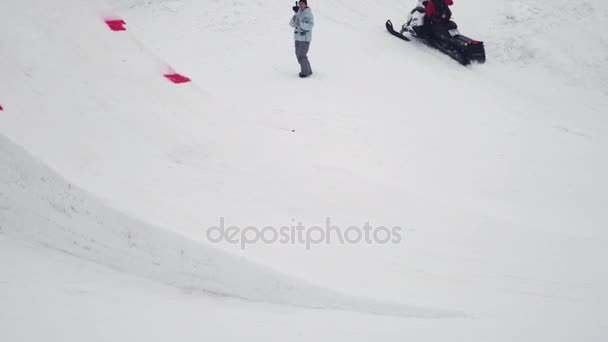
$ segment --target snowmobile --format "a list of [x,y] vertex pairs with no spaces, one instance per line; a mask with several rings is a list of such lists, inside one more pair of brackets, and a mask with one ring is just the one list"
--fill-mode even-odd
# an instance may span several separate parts
[[431,32],[429,20],[425,20],[424,8],[419,6],[410,12],[407,22],[403,24],[401,30],[396,32],[390,19],[386,21],[386,29],[393,35],[405,41],[411,41],[406,33],[432,47],[446,54],[463,65],[469,65],[471,62],[484,63],[486,59],[484,45],[482,41],[475,40],[461,34],[455,22],[451,21],[447,23],[447,29],[448,35],[443,39],[436,38]]

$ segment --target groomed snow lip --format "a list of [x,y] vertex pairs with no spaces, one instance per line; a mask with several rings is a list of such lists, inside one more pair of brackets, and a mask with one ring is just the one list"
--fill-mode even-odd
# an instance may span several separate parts
[[451,318],[466,317],[465,313],[453,311],[382,302],[372,299],[348,296],[332,290],[321,288],[206,245],[185,238],[161,228],[140,222],[104,205],[100,200],[71,184],[4,136],[0,136],[0,233],[28,241],[129,274],[152,279],[173,287],[206,293],[210,295],[241,299],[246,301],[295,306],[310,309],[352,311],[371,314],[418,318]]

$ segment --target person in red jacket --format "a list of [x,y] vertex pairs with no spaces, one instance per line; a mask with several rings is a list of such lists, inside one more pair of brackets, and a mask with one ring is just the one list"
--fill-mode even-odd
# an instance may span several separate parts
[[449,6],[453,5],[453,0],[431,0],[426,3],[425,12],[426,19],[430,25],[432,35],[439,40],[446,40],[449,36],[449,30],[457,28],[456,24],[450,20],[452,15],[452,13]]

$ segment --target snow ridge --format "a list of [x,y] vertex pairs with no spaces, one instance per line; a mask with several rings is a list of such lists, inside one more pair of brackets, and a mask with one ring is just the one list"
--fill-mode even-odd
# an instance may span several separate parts
[[372,300],[349,298],[334,291],[318,288],[243,259],[181,237],[166,230],[139,222],[105,206],[85,192],[66,181],[49,169],[32,158],[5,138],[0,135],[0,232],[19,238],[37,242],[45,246],[125,272],[157,280],[172,286],[190,290],[207,292],[213,295],[236,297],[241,299],[322,309],[352,310],[392,315],[435,318],[461,315],[457,313],[376,302]]

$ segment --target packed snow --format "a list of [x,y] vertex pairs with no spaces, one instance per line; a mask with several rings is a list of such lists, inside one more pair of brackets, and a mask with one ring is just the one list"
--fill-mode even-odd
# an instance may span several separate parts
[[[608,337],[607,298],[608,188],[608,39],[608,4],[600,0],[564,1],[454,1],[454,18],[463,34],[485,42],[487,63],[464,67],[422,44],[397,40],[383,28],[387,18],[400,25],[416,1],[309,1],[316,21],[310,55],[314,76],[299,80],[290,22],[292,2],[192,0],[8,0],[0,5],[0,341],[260,340],[382,341],[605,341]],[[314,244],[257,242],[246,245],[210,241],[208,232],[222,221],[237,228],[294,225],[323,226],[327,219],[343,229],[364,224],[403,228],[399,243]],[[193,81],[176,85],[162,76],[175,71]],[[111,31],[104,19],[124,19],[126,31]]]

